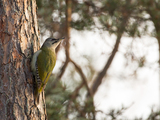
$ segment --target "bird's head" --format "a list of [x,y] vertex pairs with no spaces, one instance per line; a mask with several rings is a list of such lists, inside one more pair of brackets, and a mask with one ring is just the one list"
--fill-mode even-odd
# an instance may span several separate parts
[[66,39],[64,38],[57,39],[53,38],[47,38],[44,43],[43,42],[42,48],[45,47],[51,48],[54,49],[58,46],[63,39]]

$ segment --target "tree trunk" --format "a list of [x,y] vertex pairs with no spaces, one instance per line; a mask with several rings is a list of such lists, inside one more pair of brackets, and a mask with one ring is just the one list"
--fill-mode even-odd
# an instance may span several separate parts
[[34,103],[33,92],[33,77],[30,68],[30,64],[31,58],[33,51],[37,51],[39,47],[39,35],[37,22],[36,9],[36,0],[0,0],[0,114],[1,120],[34,120],[47,119],[46,116],[44,101],[44,93],[41,97],[40,102],[41,104],[37,107],[33,107]]

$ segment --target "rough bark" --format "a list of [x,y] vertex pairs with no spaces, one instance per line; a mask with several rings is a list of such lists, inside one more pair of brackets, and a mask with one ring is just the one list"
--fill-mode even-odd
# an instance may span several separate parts
[[[33,77],[30,68],[30,64],[31,58],[33,51],[37,51],[39,47],[39,35],[37,22],[36,9],[36,0],[22,0],[24,1],[16,0],[0,0],[0,116],[2,120],[14,120],[12,119],[21,120],[28,120],[32,119],[37,120],[42,119],[46,119],[45,107],[42,106],[42,104],[37,107],[33,107],[34,103],[33,92]],[[41,103],[45,104],[44,103],[44,94],[41,98]]]

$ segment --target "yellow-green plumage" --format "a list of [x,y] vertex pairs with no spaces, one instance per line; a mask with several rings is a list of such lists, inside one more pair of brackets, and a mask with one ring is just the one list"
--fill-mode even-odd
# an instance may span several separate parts
[[39,77],[41,81],[41,83],[39,86],[37,82],[36,85],[37,86],[38,86],[35,91],[34,95],[37,99],[37,103],[39,102],[39,98],[36,97],[39,97],[39,93],[41,93],[49,79],[49,78],[54,67],[56,62],[56,57],[55,52],[51,51],[51,50],[46,48],[42,48],[42,50],[39,54],[37,60],[37,64]]
[[56,61],[56,57],[55,53],[50,50],[49,49],[47,53],[45,50],[42,50],[42,51],[39,55],[37,60],[38,68],[39,75],[41,80],[42,80],[42,85],[40,89],[39,87],[39,92],[41,92],[44,85],[45,84],[47,83],[53,69],[55,65]]
[[52,50],[47,50],[47,52],[44,48],[41,53],[39,55],[37,59],[38,70],[41,81],[42,79],[42,84],[40,88],[38,90],[40,93],[42,90],[42,89],[46,83],[47,83],[53,69],[55,65],[56,61],[56,57],[55,52],[50,51]]
[[39,102],[39,97],[40,93],[44,90],[45,86],[47,83],[54,67],[56,62],[56,58],[55,49],[58,45],[62,39],[56,39],[48,38],[44,43],[39,51],[36,52],[33,56],[33,58],[31,64],[31,68],[35,77],[35,81],[34,96],[36,104],[40,103]]

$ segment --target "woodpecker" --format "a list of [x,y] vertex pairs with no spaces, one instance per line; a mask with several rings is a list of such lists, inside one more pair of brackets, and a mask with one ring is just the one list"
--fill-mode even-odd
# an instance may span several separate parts
[[48,81],[54,67],[56,62],[56,55],[55,50],[56,48],[64,38],[57,39],[53,38],[49,38],[47,39],[46,39],[42,46],[38,51],[34,53],[31,63],[31,69],[35,78],[34,89],[34,95],[35,103],[38,104],[39,104],[39,96],[40,94],[44,89]]

